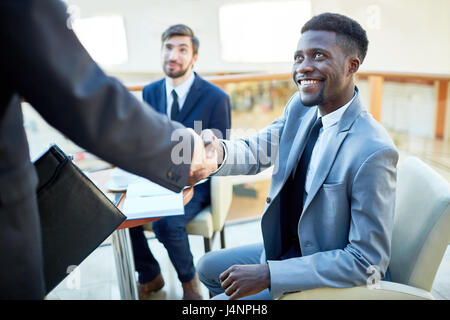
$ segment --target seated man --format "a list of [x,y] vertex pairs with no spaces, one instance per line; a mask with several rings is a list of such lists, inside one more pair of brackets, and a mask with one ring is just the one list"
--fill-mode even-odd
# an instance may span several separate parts
[[[194,128],[194,122],[202,128],[208,128],[218,130],[225,137],[225,131],[231,127],[231,109],[228,95],[216,86],[204,80],[193,71],[193,67],[198,57],[199,41],[190,28],[184,25],[175,25],[168,28],[162,35],[162,59],[165,78],[147,85],[143,90],[143,99],[159,112],[166,114],[173,120],[180,122],[187,127]],[[193,199],[185,206],[185,214],[181,216],[172,216],[153,222],[153,229],[158,240],[163,243],[176,270],[183,287],[183,299],[191,300],[202,298],[185,227],[203,208],[210,204],[210,185],[209,181],[195,187]],[[162,288],[164,283],[159,264],[152,254],[149,247],[142,227],[130,228],[130,235],[132,242],[136,269],[139,274],[139,295],[141,299],[146,298],[149,294]]]
[[369,270],[379,270],[379,278],[385,278],[390,259],[394,213],[396,170],[398,153],[386,130],[364,109],[354,82],[354,76],[365,57],[368,46],[367,34],[356,21],[339,14],[325,13],[314,17],[303,26],[294,59],[293,78],[299,90],[288,102],[283,115],[255,136],[235,141],[220,141],[208,131],[202,133],[211,150],[216,150],[219,167],[215,175],[255,174],[275,164],[266,206],[261,222],[264,243],[211,252],[202,257],[197,266],[200,279],[218,299],[268,299],[277,298],[287,293],[321,287],[348,287],[366,284],[370,275]]

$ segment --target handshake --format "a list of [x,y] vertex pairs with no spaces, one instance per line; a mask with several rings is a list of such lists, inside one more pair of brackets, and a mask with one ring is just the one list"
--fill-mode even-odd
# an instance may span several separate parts
[[218,166],[222,163],[224,157],[224,153],[222,145],[212,131],[208,129],[202,131],[199,136],[193,129],[188,128],[194,138],[194,148],[190,170],[187,185],[191,186],[204,179],[217,170]]

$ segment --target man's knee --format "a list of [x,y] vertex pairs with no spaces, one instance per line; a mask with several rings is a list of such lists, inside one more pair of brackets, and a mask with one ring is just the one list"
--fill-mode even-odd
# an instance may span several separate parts
[[197,273],[201,282],[203,282],[208,278],[207,275],[208,270],[207,267],[207,257],[205,257],[209,254],[207,253],[201,257],[198,262],[196,266]]
[[219,282],[219,275],[223,272],[220,261],[220,250],[216,251],[212,251],[207,253],[200,258],[198,262],[196,267],[198,275],[200,279],[203,283],[212,281]]
[[153,230],[156,236],[159,240],[163,239],[168,238],[178,239],[182,237],[186,234],[185,224],[175,219],[161,219],[153,222]]

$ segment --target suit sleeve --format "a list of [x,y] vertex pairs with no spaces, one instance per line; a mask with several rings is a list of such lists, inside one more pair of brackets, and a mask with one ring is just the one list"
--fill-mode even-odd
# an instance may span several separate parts
[[274,172],[276,172],[278,163],[278,150],[279,144],[285,123],[288,117],[290,108],[295,104],[296,98],[294,94],[286,106],[282,116],[279,117],[266,127],[257,133],[246,138],[234,140],[221,140],[224,146],[226,154],[224,161],[214,175],[251,175],[256,174],[274,165]]
[[[181,125],[171,121],[166,117],[147,107],[133,96],[119,81],[106,75],[92,59],[80,43],[68,24],[68,18],[65,5],[59,0],[26,0],[22,1],[0,1],[0,41],[7,46],[8,50],[1,50],[2,71],[16,89],[43,117],[46,121],[67,136],[77,144],[96,155],[124,169],[152,180],[174,191],[180,191],[186,182],[189,170],[193,144],[192,137]],[[189,159],[172,161],[172,147],[183,142],[189,152],[185,153]]]
[[378,272],[379,279],[383,278],[388,267],[391,252],[390,247],[394,217],[396,174],[396,165],[398,158],[397,151],[389,146],[376,151],[363,162],[354,177],[351,190],[351,219],[348,242],[346,248],[320,252],[298,258],[293,258],[280,261],[268,261],[271,279],[271,294],[275,299],[286,293],[324,287],[348,287],[368,284],[374,271]]

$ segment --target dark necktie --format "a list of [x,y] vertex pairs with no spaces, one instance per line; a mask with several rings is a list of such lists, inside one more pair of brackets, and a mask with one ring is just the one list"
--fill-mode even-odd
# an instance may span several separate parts
[[320,130],[322,126],[322,122],[321,118],[318,118],[313,125],[309,133],[305,148],[297,165],[294,177],[290,176],[285,186],[286,187],[285,196],[283,200],[285,203],[283,206],[284,223],[283,234],[284,234],[283,253],[288,255],[287,259],[292,256],[301,256],[301,250],[299,246],[298,232],[297,230],[298,224],[303,208],[303,200],[305,189],[306,176],[310,161],[313,149],[318,138]]
[[179,112],[178,96],[177,95],[176,91],[173,89],[171,93],[173,98],[173,101],[171,109],[171,119],[174,120],[175,120]]

